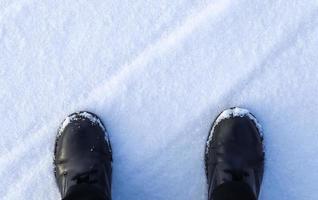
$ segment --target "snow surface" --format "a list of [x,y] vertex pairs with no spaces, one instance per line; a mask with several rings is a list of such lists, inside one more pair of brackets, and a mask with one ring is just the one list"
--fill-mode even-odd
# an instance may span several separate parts
[[0,0],[0,112],[2,121],[0,147],[0,197],[5,200],[32,199],[48,199],[55,200],[60,198],[53,176],[53,156],[54,142],[58,127],[65,117],[75,111],[88,110],[100,116],[109,133],[113,151],[114,163],[112,195],[114,200],[207,200],[207,191],[203,162],[205,143],[213,121],[222,110],[233,106],[248,107],[262,125],[265,139],[266,165],[260,200],[317,200],[318,160],[318,97],[318,0],[173,0],[150,1],[142,0],[129,1],[97,0]]

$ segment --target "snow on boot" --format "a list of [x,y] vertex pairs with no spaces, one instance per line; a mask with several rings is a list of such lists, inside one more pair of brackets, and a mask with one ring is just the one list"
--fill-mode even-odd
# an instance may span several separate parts
[[256,119],[249,111],[239,108],[232,108],[222,112],[215,120],[208,138],[205,155],[205,164],[208,183],[208,190],[209,200],[214,199],[257,199],[259,195],[264,169],[264,157],[263,140],[261,128]]
[[54,156],[55,174],[57,184],[63,200],[64,199],[70,200],[73,199],[90,199],[111,200],[111,193],[112,157],[111,148],[107,133],[101,121],[95,114],[87,112],[79,112],[69,115],[63,122],[59,129],[55,144]]

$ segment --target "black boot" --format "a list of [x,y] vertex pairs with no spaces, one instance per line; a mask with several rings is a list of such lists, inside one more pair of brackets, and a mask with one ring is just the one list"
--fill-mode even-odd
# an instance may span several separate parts
[[257,199],[259,195],[263,175],[264,165],[264,151],[262,141],[261,129],[254,116],[244,109],[236,108],[232,108],[222,112],[217,118],[214,123],[208,139],[205,155],[205,161],[206,173],[208,181],[208,190],[209,200],[233,200],[240,200],[238,199],[250,200]]
[[112,169],[111,165],[112,159],[111,147],[109,141],[105,128],[99,118],[94,114],[87,112],[79,112],[72,114],[65,119],[60,128],[56,140],[54,154],[55,176],[59,190],[63,199],[72,200],[70,199],[101,200],[111,200],[111,179]]

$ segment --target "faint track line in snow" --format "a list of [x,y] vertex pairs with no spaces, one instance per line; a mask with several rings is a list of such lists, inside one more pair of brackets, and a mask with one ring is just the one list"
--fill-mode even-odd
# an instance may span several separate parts
[[[189,23],[187,23],[188,19],[181,27],[171,33],[167,38],[165,37],[155,43],[147,48],[133,61],[129,64],[126,64],[122,71],[119,72],[116,77],[104,82],[102,86],[92,91],[93,97],[84,102],[78,102],[81,104],[87,105],[88,103],[95,102],[101,97],[105,99],[105,95],[109,94],[107,90],[116,90],[121,87],[121,83],[132,73],[146,65],[151,59],[157,56],[157,50],[159,54],[164,52],[178,43],[175,38],[178,34],[184,37],[196,28],[186,30],[185,24],[192,24],[192,26],[198,26],[200,25],[193,23],[191,19]],[[307,34],[309,29],[304,28],[310,23],[317,24],[317,17],[318,13],[316,9],[311,16],[302,22],[296,30],[291,33],[292,37],[282,37],[283,39],[275,45],[261,61],[245,76],[241,79],[225,94],[218,100],[216,104],[237,94],[237,90],[244,89],[254,78],[255,80],[257,74],[262,71],[264,66],[271,62],[295,44],[300,35]],[[5,172],[11,163],[6,162],[8,158],[18,160],[29,148],[33,148],[43,141],[49,141],[53,138],[47,137],[47,130],[58,125],[50,124],[48,126],[44,126],[34,133],[34,138],[29,138],[22,143],[18,145],[18,147],[8,154],[2,155],[0,159],[1,173]],[[201,24],[205,18],[198,20]],[[166,45],[161,45],[162,41],[166,42]],[[115,98],[114,93],[111,93],[111,97]],[[200,14],[198,18],[202,18],[202,14]],[[134,69],[126,69],[132,66]],[[316,28],[316,26],[312,26],[312,28]],[[181,42],[181,39],[176,38]],[[211,107],[210,104],[207,109]],[[207,12],[207,9],[203,10]],[[285,35],[291,34],[289,33]]]
[[281,40],[275,44],[265,56],[259,61],[261,62],[256,63],[250,72],[248,72],[246,76],[244,76],[235,83],[220,99],[218,102],[219,104],[227,99],[231,99],[231,97],[235,96],[240,91],[247,87],[251,82],[259,77],[258,74],[261,75],[261,73],[268,64],[275,61],[279,57],[289,49],[295,45],[300,36],[306,35],[310,33],[318,27],[318,9],[313,10],[309,16],[305,17],[298,25],[295,29],[282,35]]
[[[158,56],[163,54],[168,51],[170,51],[184,40],[196,29],[206,22],[213,23],[211,18],[215,19],[225,11],[230,5],[231,0],[218,0],[220,1],[215,1],[200,11],[187,17],[184,22],[169,33],[162,36],[156,42],[151,44],[132,61],[121,67],[119,72],[112,77],[101,84],[101,86],[96,88],[88,95],[88,99],[80,99],[72,105],[70,107],[74,109],[80,107],[82,108],[92,104],[98,105],[101,104],[105,104],[105,101],[112,102],[116,97],[118,92],[121,91],[125,81],[135,72],[141,70],[152,60]],[[28,138],[14,148],[11,152],[0,157],[0,165],[1,167],[0,174],[5,173],[10,165],[7,159],[18,160],[30,149],[45,141],[51,140],[52,138],[48,136],[48,130],[53,127],[57,127],[59,124],[50,123],[45,126],[41,127],[38,131],[34,133],[32,138]],[[51,121],[55,122],[58,120],[53,120]]]
[[[276,58],[280,55],[286,50],[293,46],[300,35],[307,34],[309,29],[304,28],[310,23],[317,23],[317,17],[318,13],[316,9],[311,16],[298,25],[297,30],[292,32],[292,37],[282,37],[283,39],[275,45],[259,63],[245,76],[237,81],[237,83],[225,94],[220,97],[216,104],[223,101],[237,94],[237,91],[245,88],[249,83],[255,79],[257,74],[261,72],[266,64]],[[141,63],[141,66],[145,66],[151,59],[157,55],[155,50],[159,49],[162,54],[165,49],[160,48],[162,39],[155,43],[155,47],[151,46],[147,48],[133,61],[129,64],[126,64],[123,70],[118,73],[116,77],[103,83],[102,86],[92,91],[93,97],[82,103],[84,106],[91,102],[98,101],[101,96],[109,94],[107,90],[113,90],[119,88],[121,83],[135,70],[139,69]],[[0,159],[0,163],[1,169],[0,174],[6,171],[9,164],[7,159],[10,158],[19,159],[29,148],[33,148],[44,141],[42,140],[49,141],[53,138],[47,137],[47,130],[58,126],[59,125],[49,124],[49,126],[44,126],[34,133],[34,138],[27,138],[23,143],[18,145],[18,147],[8,154],[2,155]],[[172,43],[176,44],[176,41],[170,41],[177,35],[173,34],[176,33],[181,34],[178,28],[178,30],[172,32],[173,37],[168,37],[168,39],[164,40],[170,44]],[[146,63],[143,59],[143,56],[147,56]],[[183,26],[189,23],[184,23],[180,28],[185,29]],[[134,70],[128,68],[131,66],[135,67]],[[212,106],[210,105],[202,111],[208,109]],[[111,92],[113,98],[115,98],[114,94]],[[168,48],[174,45],[167,45]],[[312,28],[316,28],[316,26],[312,26]],[[289,33],[285,35],[289,35]]]
[[[193,124],[193,121],[198,121],[202,115],[210,115],[211,108],[214,108],[213,113],[218,113],[222,111],[214,109],[218,108],[226,102],[239,94],[239,92],[243,90],[247,87],[262,74],[262,72],[266,66],[280,57],[284,53],[295,45],[300,37],[309,34],[314,30],[318,28],[318,9],[313,11],[302,20],[298,23],[297,27],[286,33],[281,36],[276,44],[268,50],[260,61],[254,64],[251,70],[247,72],[243,77],[239,79],[223,94],[217,99],[211,97],[210,102],[212,103],[199,108],[198,113],[192,113],[194,119],[184,122],[185,126],[181,126],[176,130],[177,134],[168,142],[160,149],[159,149],[157,153],[143,159],[141,163],[135,164],[131,167],[130,171],[136,171],[151,161],[148,161],[154,157],[158,159],[166,155],[161,152],[163,148],[164,149],[169,149],[169,146],[172,144],[176,145],[179,141],[183,140],[182,134],[184,134],[184,130],[188,131],[187,127],[193,127],[188,124]],[[195,138],[192,131],[187,132],[187,136]],[[187,143],[182,144],[178,144],[178,147],[182,147],[187,145]],[[203,156],[205,146],[202,146],[202,160]],[[211,126],[214,119],[211,119]],[[234,105],[228,105],[231,106],[236,106]],[[208,135],[208,131],[207,133],[206,138]]]
[[[40,161],[34,163],[36,167],[33,167],[35,168],[31,170],[31,169],[27,172],[21,177],[13,183],[14,182],[9,183],[11,184],[9,188],[6,192],[1,195],[3,198],[4,199],[16,199],[19,197],[24,196],[24,195],[29,188],[25,186],[30,182],[34,181],[34,172],[36,172],[36,174],[40,174],[41,171],[47,169],[46,167],[48,163],[49,162],[45,160],[50,156],[48,155],[44,155],[44,158],[47,158]],[[53,172],[53,167],[52,169],[52,174]],[[18,190],[19,192],[17,193],[16,191]]]
[[[213,103],[201,108],[201,112],[198,111],[198,116],[205,113],[211,109],[212,105],[220,105],[221,102],[238,94],[239,91],[247,87],[251,82],[257,78],[259,74],[263,71],[265,66],[272,62],[280,56],[287,50],[295,45],[299,37],[308,34],[313,29],[317,28],[317,19],[318,13],[316,9],[311,15],[303,20],[294,31],[288,32],[287,34],[283,34],[282,39],[275,44],[265,55],[260,61],[256,63],[252,69],[243,77],[236,82],[227,92],[214,101],[211,100]],[[159,39],[159,41],[145,49],[137,58],[130,63],[125,65],[125,67],[112,79],[104,82],[101,86],[91,92],[93,98],[78,102],[71,106],[78,106],[77,103],[85,106],[90,103],[98,103],[100,99],[105,99],[109,101],[113,101],[117,93],[121,87],[122,82],[126,80],[131,74],[147,65],[147,63],[157,56],[156,52],[163,53],[179,43],[175,41],[169,41],[172,43],[166,44],[166,49],[162,48]],[[48,126],[44,126],[34,133],[34,137],[28,138],[24,142],[17,145],[16,149],[0,158],[1,173],[5,172],[12,163],[8,163],[8,159],[12,159],[17,160],[25,154],[30,148],[34,148],[44,142],[52,141],[53,137],[48,137],[48,131],[59,125],[50,122]],[[11,184],[17,183],[22,186],[32,181],[32,176],[29,174],[24,174],[18,177],[20,178],[14,180]],[[41,165],[37,165],[28,170],[47,170]],[[175,140],[182,134],[182,127],[181,125]],[[48,155],[39,158],[42,160],[48,160]],[[152,157],[143,160],[143,162],[148,162]],[[112,91],[116,89],[115,93],[108,93],[108,90]],[[313,22],[314,26],[306,27]],[[127,67],[132,67],[132,69],[127,69]],[[158,156],[162,156],[158,151]],[[9,196],[14,194],[7,193]],[[135,169],[140,166],[134,166]],[[147,58],[144,60],[143,55]],[[20,182],[24,179],[23,184]],[[186,35],[182,36],[186,38]],[[104,101],[99,103],[105,103]]]
[[[51,128],[56,127],[50,124],[49,125],[46,129],[44,126],[34,133],[34,137],[30,138],[28,138],[22,143],[17,144],[15,148],[10,152],[7,154],[1,156],[0,161],[1,170],[0,171],[0,175],[4,175],[1,173],[6,173],[11,164],[17,160],[18,160],[30,149],[35,148],[45,140],[49,140],[53,138],[47,136],[47,131],[50,126]],[[10,160],[10,162],[7,161]],[[53,146],[53,141],[52,144]],[[53,159],[53,154],[52,157]]]
[[[159,55],[163,54],[168,51],[181,42],[190,34],[208,19],[212,17],[216,17],[226,10],[226,9],[230,4],[230,0],[221,0],[212,3],[198,13],[194,15],[188,16],[184,22],[174,30],[168,34],[162,36],[159,40],[145,48],[132,62],[128,63],[123,66],[121,71],[108,80],[102,83],[101,86],[92,91],[90,95],[92,98],[85,102],[82,103],[86,104],[95,101],[102,96],[104,99],[108,98],[115,97],[114,92],[118,92],[121,86],[123,81],[127,79],[130,75],[136,71],[140,70],[148,64],[148,63]],[[109,93],[110,90],[114,93]],[[104,95],[109,94],[111,95]]]

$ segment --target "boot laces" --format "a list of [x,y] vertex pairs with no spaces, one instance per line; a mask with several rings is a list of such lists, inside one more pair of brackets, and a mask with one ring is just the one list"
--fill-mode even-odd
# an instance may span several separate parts
[[96,169],[92,169],[92,170],[86,172],[80,173],[76,175],[71,179],[74,181],[76,181],[77,184],[85,183],[89,184],[93,184],[97,182],[97,179],[93,178],[96,177],[93,175],[97,174],[97,170]]
[[232,176],[232,180],[235,181],[242,181],[244,178],[249,176],[249,175],[246,171],[242,170],[238,170],[224,169],[226,170],[222,170],[226,173],[231,175]]

